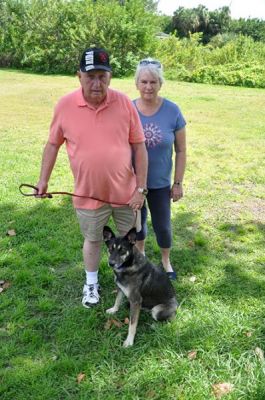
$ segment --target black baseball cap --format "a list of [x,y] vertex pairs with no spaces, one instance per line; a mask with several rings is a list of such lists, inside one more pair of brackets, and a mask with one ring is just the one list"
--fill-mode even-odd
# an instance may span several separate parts
[[85,72],[87,72],[93,70],[102,70],[111,72],[111,68],[109,62],[109,56],[105,49],[93,47],[94,48],[89,48],[84,51],[81,58],[80,65],[80,71]]

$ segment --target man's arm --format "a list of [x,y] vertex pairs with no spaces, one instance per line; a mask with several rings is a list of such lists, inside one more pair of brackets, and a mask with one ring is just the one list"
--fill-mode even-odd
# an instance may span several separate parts
[[[147,175],[148,159],[145,143],[144,142],[140,143],[131,144],[134,155],[134,161],[136,176],[136,186],[142,188],[146,188]],[[129,204],[134,210],[140,209],[144,202],[145,196],[136,189],[131,200]]]
[[141,143],[133,144],[132,143],[132,148],[134,153],[135,167],[136,177],[136,181],[137,187],[141,187],[146,188],[147,177],[147,173],[148,159],[146,147],[144,142]]
[[50,144],[52,143],[47,142],[43,152],[41,168],[39,181],[36,186],[37,186],[39,190],[38,193],[39,195],[44,194],[47,192],[48,186],[48,182],[50,177],[57,158],[58,150],[59,152],[60,145]]

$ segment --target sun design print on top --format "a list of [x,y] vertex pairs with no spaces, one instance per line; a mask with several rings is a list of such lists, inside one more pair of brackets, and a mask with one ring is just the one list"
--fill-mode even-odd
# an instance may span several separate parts
[[162,141],[162,135],[161,131],[158,126],[153,123],[148,123],[150,124],[145,124],[143,127],[146,140],[146,143],[147,147],[153,148],[154,147],[159,143]]

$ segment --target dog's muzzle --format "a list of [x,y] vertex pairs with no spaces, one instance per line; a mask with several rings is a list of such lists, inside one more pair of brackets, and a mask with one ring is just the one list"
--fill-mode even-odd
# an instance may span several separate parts
[[113,261],[110,260],[109,262],[109,266],[114,269],[119,269],[123,267],[123,262],[122,264],[118,264]]
[[109,266],[113,268],[115,267],[115,262],[114,262],[110,260],[109,261]]

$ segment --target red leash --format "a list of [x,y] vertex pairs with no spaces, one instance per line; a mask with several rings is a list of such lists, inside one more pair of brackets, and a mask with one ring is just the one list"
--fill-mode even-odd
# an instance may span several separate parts
[[[78,195],[73,193],[60,191],[55,191],[57,192],[47,192],[42,195],[41,194],[42,198],[53,198],[54,195],[68,195],[73,197],[86,198],[87,198],[110,204],[114,204],[122,206],[127,205],[127,204],[122,203],[103,200],[92,196]],[[28,184],[23,183],[19,186],[19,190],[22,195],[28,197],[34,197],[38,196],[38,194],[39,189],[35,186]],[[37,193],[26,193],[22,191],[22,187],[27,187],[35,190]]]

